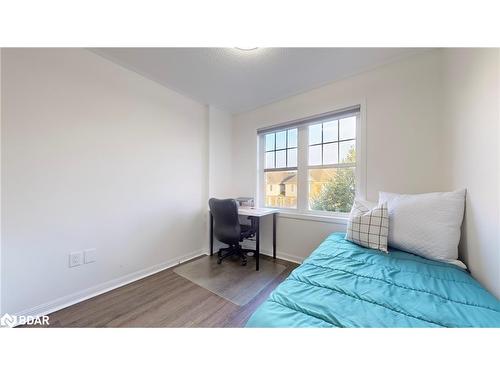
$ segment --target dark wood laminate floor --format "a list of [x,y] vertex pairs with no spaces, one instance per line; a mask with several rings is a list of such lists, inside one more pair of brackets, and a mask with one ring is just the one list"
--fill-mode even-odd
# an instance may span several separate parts
[[50,327],[242,327],[251,315],[264,301],[275,287],[288,276],[291,271],[299,265],[283,260],[271,258],[261,255],[267,259],[284,265],[288,268],[279,275],[245,306],[238,306],[176,274],[171,268],[56,312],[50,314]]

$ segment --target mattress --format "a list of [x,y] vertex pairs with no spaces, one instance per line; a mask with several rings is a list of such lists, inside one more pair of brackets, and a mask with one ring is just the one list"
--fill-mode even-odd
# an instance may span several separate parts
[[272,293],[269,297],[254,313],[247,322],[246,327],[500,327],[500,301],[487,291],[466,271],[454,265],[430,260],[408,253],[391,249],[389,254],[361,247],[344,239],[345,233],[333,233],[297,268]]

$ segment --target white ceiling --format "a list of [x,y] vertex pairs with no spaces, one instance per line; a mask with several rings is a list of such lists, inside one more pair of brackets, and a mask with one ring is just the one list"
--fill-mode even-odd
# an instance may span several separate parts
[[206,104],[210,104],[233,113],[244,112],[326,84],[336,80],[362,72],[420,51],[419,49],[404,48],[261,48],[245,52],[234,48],[100,48],[91,50],[102,56],[180,93]]

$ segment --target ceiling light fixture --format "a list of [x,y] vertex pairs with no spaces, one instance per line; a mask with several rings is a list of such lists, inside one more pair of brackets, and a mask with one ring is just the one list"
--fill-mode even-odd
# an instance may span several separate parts
[[244,47],[234,47],[237,49],[243,51],[249,51],[258,49],[258,47],[242,46]]

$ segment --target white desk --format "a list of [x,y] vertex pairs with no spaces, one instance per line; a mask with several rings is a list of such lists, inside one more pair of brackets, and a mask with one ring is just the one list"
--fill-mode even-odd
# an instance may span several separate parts
[[264,208],[263,208],[241,207],[239,208],[238,209],[238,214],[241,216],[262,217],[265,216],[272,214],[278,213],[278,209]]
[[[259,267],[260,243],[260,218],[265,216],[272,215],[273,217],[273,258],[276,259],[276,217],[279,211],[277,209],[263,208],[239,207],[238,210],[238,214],[242,216],[254,218],[254,222],[256,227],[256,268],[258,271]],[[210,212],[210,255],[213,256],[213,217]]]

